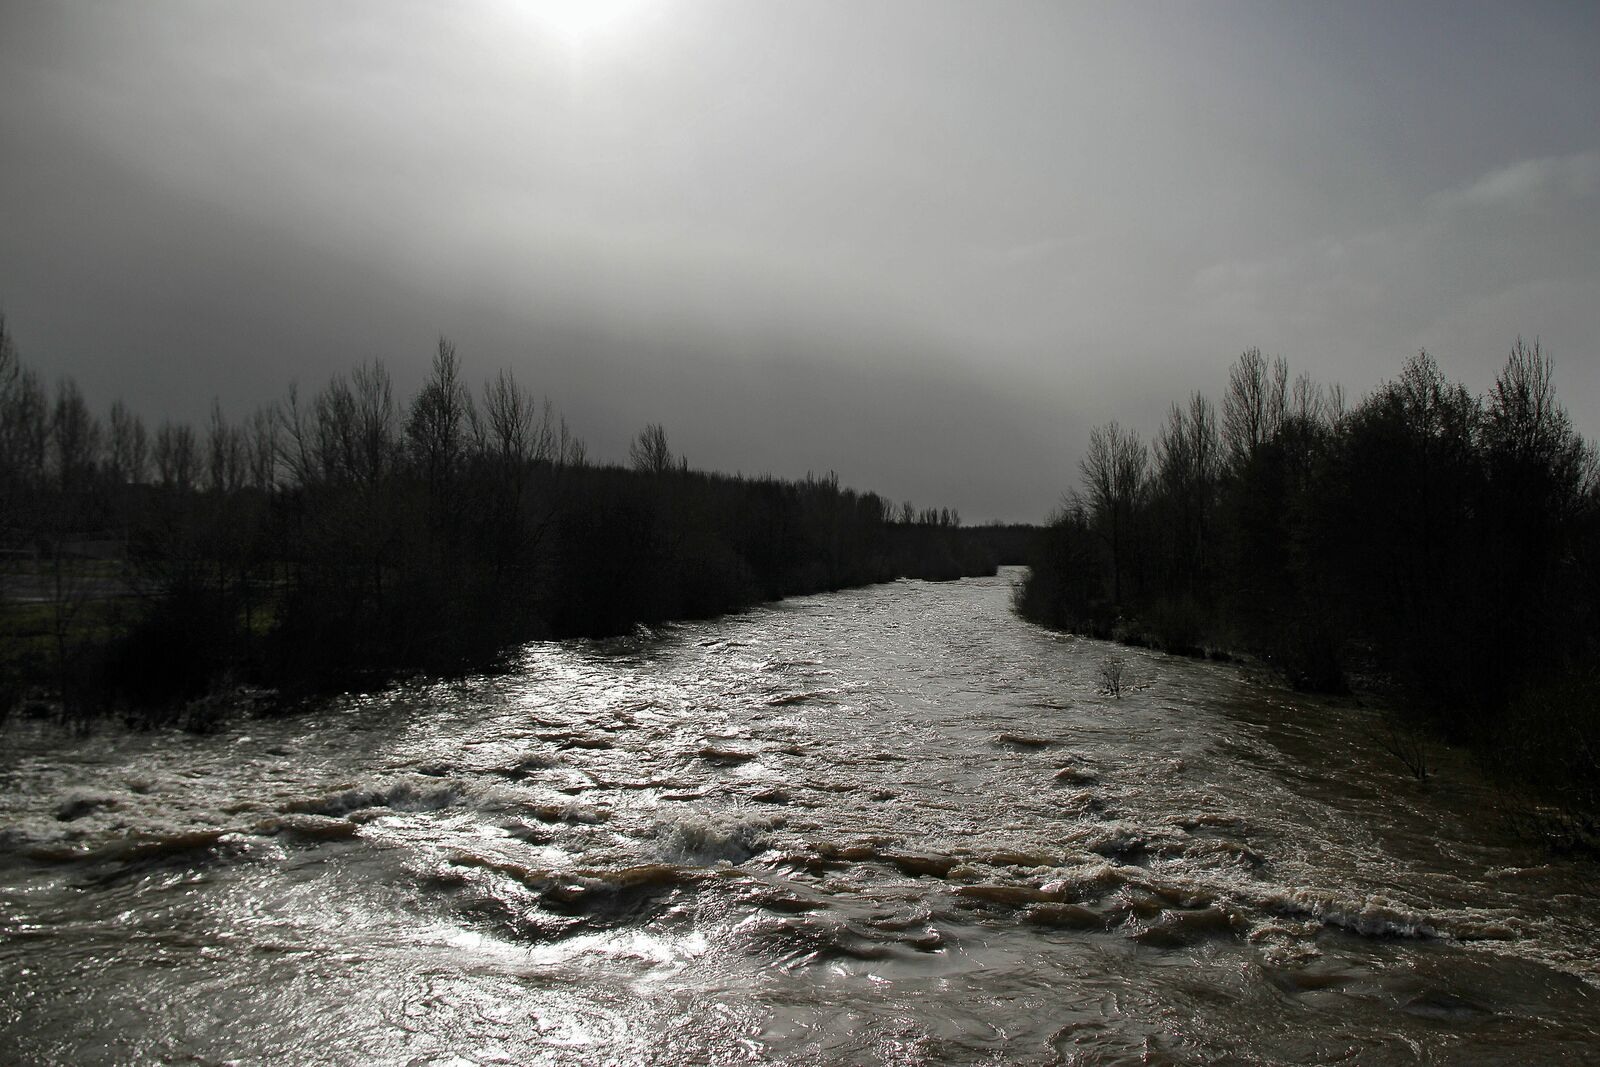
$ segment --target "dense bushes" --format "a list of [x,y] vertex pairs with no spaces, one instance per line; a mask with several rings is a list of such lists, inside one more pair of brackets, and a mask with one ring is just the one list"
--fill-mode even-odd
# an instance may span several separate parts
[[[51,407],[37,378],[21,367],[0,322],[0,498],[10,509],[0,540],[26,583],[63,575],[29,614],[30,641],[11,641],[23,612],[2,604],[9,648],[0,659],[0,703],[13,704],[26,689],[49,688],[78,715],[117,708],[142,720],[191,700],[222,678],[300,689],[362,685],[405,671],[449,672],[491,665],[510,646],[532,638],[617,635],[642,624],[735,611],[763,600],[909,576],[941,579],[994,572],[996,552],[1015,558],[1019,534],[1015,528],[966,529],[950,511],[923,511],[841,487],[834,476],[791,481],[691,471],[655,423],[632,444],[633,469],[595,466],[560,416],[502,371],[474,399],[465,387],[453,347],[441,340],[430,378],[409,405],[398,404],[381,364],[362,366],[306,400],[297,392],[236,424],[215,408],[204,434],[169,422],[152,435],[119,403],[103,425],[68,382]],[[96,538],[120,549],[95,559],[83,546]]]
[[1554,397],[1548,359],[1519,340],[1495,385],[1483,399],[1448,381],[1426,353],[1407,361],[1399,376],[1347,411],[1342,394],[1301,378],[1291,385],[1286,365],[1247,351],[1232,369],[1219,423],[1203,396],[1174,407],[1151,452],[1115,423],[1094,430],[1082,469],[1084,484],[1036,543],[1033,573],[1016,600],[1021,613],[1046,624],[1099,636],[1123,636],[1178,651],[1229,646],[1259,654],[1300,687],[1339,691],[1355,676],[1396,684],[1411,715],[1456,740],[1474,744],[1570,800],[1594,801],[1600,780],[1600,717],[1590,665],[1600,659],[1600,493],[1594,449],[1580,439]]

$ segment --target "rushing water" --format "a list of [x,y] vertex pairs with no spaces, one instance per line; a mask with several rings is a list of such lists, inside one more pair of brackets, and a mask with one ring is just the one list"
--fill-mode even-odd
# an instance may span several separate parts
[[1133,688],[1114,698],[1099,691],[1107,645],[1041,632],[1009,614],[1010,575],[953,584],[903,583],[797,600],[624,643],[530,645],[515,673],[448,684],[406,686],[283,719],[242,719],[215,736],[110,733],[71,746],[14,724],[0,758],[0,1055],[4,1063],[1312,1063],[1594,1062],[1600,1055],[1600,917],[1592,867],[1547,861],[1503,834],[1469,766],[1446,758],[1439,780],[1423,787],[1375,742],[1368,711],[1306,700],[1240,668],[1123,650]]

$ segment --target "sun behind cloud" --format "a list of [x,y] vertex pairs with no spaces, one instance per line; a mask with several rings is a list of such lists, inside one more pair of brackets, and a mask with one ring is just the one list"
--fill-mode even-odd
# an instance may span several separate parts
[[651,5],[649,0],[513,0],[505,6],[539,31],[575,50],[620,33],[638,22],[640,17]]

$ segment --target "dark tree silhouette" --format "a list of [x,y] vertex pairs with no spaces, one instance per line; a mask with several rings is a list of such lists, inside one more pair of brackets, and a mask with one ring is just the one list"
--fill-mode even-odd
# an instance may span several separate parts
[[1351,409],[1338,387],[1324,388],[1302,374],[1290,385],[1287,363],[1249,348],[1229,370],[1219,433],[1202,396],[1172,408],[1155,442],[1153,472],[1143,483],[1137,438],[1114,423],[1092,430],[1082,467],[1083,485],[1035,544],[1030,577],[1017,593],[1018,610],[1048,625],[1181,651],[1227,648],[1258,655],[1305,689],[1340,690],[1353,670],[1397,687],[1407,738],[1431,731],[1475,747],[1500,772],[1566,806],[1591,840],[1600,840],[1600,587],[1600,462],[1555,400],[1550,361],[1537,345],[1517,341],[1500,376],[1482,400],[1448,379],[1427,352],[1406,361],[1399,374]]
[[1123,429],[1114,421],[1091,430],[1087,451],[1080,462],[1084,496],[1094,525],[1110,554],[1111,599],[1115,603],[1121,603],[1125,577],[1132,565],[1136,512],[1146,488],[1148,465],[1148,450],[1135,433]]
[[629,456],[633,469],[642,473],[661,474],[672,470],[675,460],[663,426],[657,423],[650,423],[641,431],[630,445]]

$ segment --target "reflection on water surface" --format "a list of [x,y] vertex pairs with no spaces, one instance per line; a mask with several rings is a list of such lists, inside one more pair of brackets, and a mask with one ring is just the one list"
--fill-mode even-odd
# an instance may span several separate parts
[[1295,696],[1238,668],[1125,651],[1135,687],[1116,700],[1096,691],[1106,646],[1045,633],[1010,616],[1008,575],[953,584],[903,583],[798,600],[625,643],[530,645],[517,672],[449,684],[405,686],[279,721],[248,720],[217,736],[108,735],[69,747],[14,724],[0,762],[0,1047],[7,1062],[577,1063],[1407,1063],[1586,1062],[1600,1038],[1600,929],[1589,867],[1550,863],[1500,835],[1469,767],[1451,764],[1436,785],[1420,787],[1370,737],[1367,712]]

